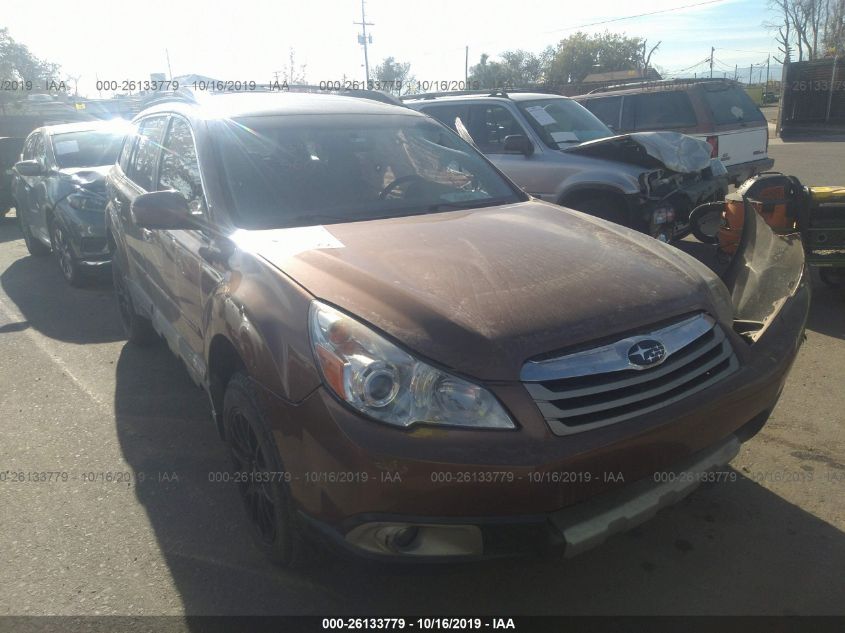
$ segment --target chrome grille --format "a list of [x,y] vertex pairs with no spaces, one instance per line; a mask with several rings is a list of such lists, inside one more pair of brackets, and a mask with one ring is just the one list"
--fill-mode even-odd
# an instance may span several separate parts
[[[521,379],[555,434],[562,435],[573,434],[619,422],[657,410],[711,386],[738,368],[738,360],[724,332],[709,315],[700,314],[641,335],[628,337],[609,344],[546,360],[530,361],[523,366]],[[647,366],[636,364],[629,358],[631,350],[643,343],[653,344],[656,340],[666,350],[660,359]]]

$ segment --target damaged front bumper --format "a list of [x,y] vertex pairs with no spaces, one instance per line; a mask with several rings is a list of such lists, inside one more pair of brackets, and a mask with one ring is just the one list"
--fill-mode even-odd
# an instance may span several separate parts
[[774,321],[787,303],[794,299],[800,289],[805,289],[809,298],[804,249],[798,233],[782,235],[774,232],[746,200],[744,223],[739,245],[727,268],[721,276],[730,293],[734,309],[734,329],[751,342],[758,340]]

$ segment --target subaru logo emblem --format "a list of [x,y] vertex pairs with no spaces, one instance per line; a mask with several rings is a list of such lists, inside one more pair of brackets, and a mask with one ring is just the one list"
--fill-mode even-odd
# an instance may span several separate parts
[[658,364],[665,360],[666,354],[666,350],[663,344],[656,340],[650,339],[645,339],[638,342],[629,349],[627,355],[629,362],[634,365],[642,367],[646,367]]

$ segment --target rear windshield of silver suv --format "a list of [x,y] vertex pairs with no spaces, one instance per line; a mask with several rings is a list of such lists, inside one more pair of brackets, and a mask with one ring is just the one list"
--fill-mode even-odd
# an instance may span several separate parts
[[720,125],[747,122],[761,122],[766,120],[759,109],[749,96],[742,89],[733,86],[705,85],[704,90],[705,100],[712,114],[715,124]]

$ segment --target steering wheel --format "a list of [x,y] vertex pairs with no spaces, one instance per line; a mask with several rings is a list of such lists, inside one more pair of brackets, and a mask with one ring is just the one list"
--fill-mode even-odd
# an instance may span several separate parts
[[397,178],[387,185],[379,194],[379,199],[384,200],[390,192],[403,183],[419,180],[424,180],[426,179],[417,174],[412,174],[403,176]]

